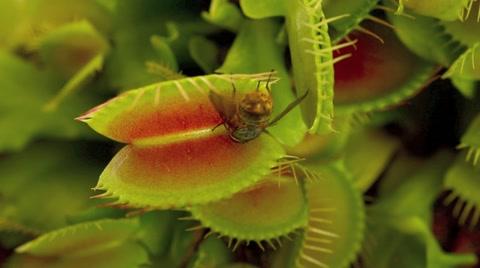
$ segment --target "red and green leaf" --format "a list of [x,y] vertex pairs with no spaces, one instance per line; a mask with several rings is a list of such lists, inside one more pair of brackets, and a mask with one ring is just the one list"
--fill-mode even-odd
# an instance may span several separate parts
[[369,23],[364,26],[373,33],[353,32],[348,37],[359,41],[353,46],[349,46],[334,52],[336,57],[351,53],[352,57],[335,64],[335,101],[336,107],[340,112],[353,111],[360,111],[364,112],[381,109],[390,106],[399,104],[419,91],[429,80],[435,72],[436,67],[431,63],[417,57],[402,45],[392,30],[383,26]]
[[96,131],[116,141],[128,143],[112,160],[100,177],[97,188],[107,191],[101,196],[118,198],[115,203],[138,207],[178,207],[209,202],[227,197],[253,184],[269,173],[270,169],[284,152],[280,144],[264,133],[258,138],[245,144],[235,143],[222,126],[212,131],[222,120],[207,96],[209,89],[230,96],[233,82],[237,90],[237,94],[254,90],[257,85],[257,80],[267,80],[270,73],[254,75],[214,75],[163,82],[127,92],[95,108],[78,118],[87,123]]

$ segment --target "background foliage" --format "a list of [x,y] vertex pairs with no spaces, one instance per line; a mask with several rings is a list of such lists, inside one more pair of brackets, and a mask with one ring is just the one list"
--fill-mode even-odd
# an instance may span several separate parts
[[[0,264],[6,267],[216,267],[475,267],[480,249],[480,104],[480,0],[404,1],[285,0],[239,1],[135,0],[29,1],[1,0],[0,11]],[[274,117],[298,97],[307,94],[302,103],[253,141],[243,144],[233,143],[223,125],[211,132],[222,121],[207,97],[211,90],[229,96],[234,85],[240,97],[258,87],[264,91],[271,81]]]

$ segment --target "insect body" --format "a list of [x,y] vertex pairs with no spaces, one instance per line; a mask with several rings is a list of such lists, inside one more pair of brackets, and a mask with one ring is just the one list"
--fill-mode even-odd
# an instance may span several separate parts
[[268,85],[269,81],[267,81],[267,92],[260,91],[258,84],[255,91],[245,94],[239,102],[235,101],[235,87],[233,87],[233,96],[229,98],[210,91],[209,98],[223,120],[222,124],[224,125],[233,141],[241,143],[245,143],[258,137],[263,132],[267,132],[266,128],[273,125],[304,99],[308,92],[290,104],[278,115],[272,120],[270,120],[273,108],[273,102]]

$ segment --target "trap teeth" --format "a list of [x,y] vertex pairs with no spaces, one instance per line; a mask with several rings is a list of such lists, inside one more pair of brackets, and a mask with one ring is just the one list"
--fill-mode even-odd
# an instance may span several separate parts
[[452,192],[445,198],[444,203],[446,205],[452,205],[453,209],[453,216],[458,218],[459,224],[464,225],[468,225],[475,228],[480,220],[480,197],[477,191],[471,189],[480,189],[480,166],[475,166],[471,163],[465,161],[465,154],[462,153],[458,155],[456,160],[452,167],[447,171],[444,187]]
[[288,234],[297,229],[305,226],[307,221],[307,206],[303,188],[303,184],[299,184],[290,177],[280,176],[274,174],[266,177],[263,181],[252,187],[236,194],[230,198],[204,205],[194,206],[190,208],[193,217],[201,222],[204,227],[210,228],[212,232],[229,237],[237,241],[254,241],[261,243],[272,244],[271,240]]
[[[369,22],[361,25],[369,32],[353,32],[348,38],[358,40],[354,47],[341,48],[333,53],[338,58],[351,53],[351,57],[335,64],[335,106],[337,114],[343,114],[357,112],[362,113],[381,110],[389,107],[402,104],[407,99],[412,97],[434,79],[437,68],[434,64],[418,57],[407,49],[400,41],[392,30],[384,26]],[[378,79],[381,77],[388,77],[388,79]],[[371,36],[371,32],[378,38]],[[381,66],[377,62],[382,62]]]
[[324,7],[324,11],[327,18],[337,17],[338,16],[343,15],[340,19],[332,21],[329,25],[329,31],[332,38],[332,43],[336,43],[342,39],[351,31],[358,26],[360,22],[367,18],[369,14],[372,10],[376,8],[378,1],[376,0],[360,0],[354,1],[342,0],[330,1],[325,1]]
[[302,236],[296,241],[296,251],[293,262],[296,263],[296,267],[347,267],[355,259],[363,241],[365,220],[365,211],[362,198],[360,193],[352,184],[349,176],[343,168],[323,167],[321,168],[314,168],[312,172],[319,173],[318,179],[310,181],[306,184],[307,199],[309,200],[309,215],[308,224]]

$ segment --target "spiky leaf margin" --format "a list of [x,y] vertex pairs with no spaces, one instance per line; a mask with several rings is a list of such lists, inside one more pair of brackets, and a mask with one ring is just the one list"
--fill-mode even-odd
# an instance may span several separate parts
[[263,81],[261,90],[265,90],[265,81],[272,78],[271,72],[254,75],[211,75],[164,82],[129,91],[95,108],[78,118],[86,123],[98,132],[112,139],[129,144],[116,155],[101,175],[96,189],[106,190],[99,197],[107,197],[118,198],[113,204],[135,207],[167,208],[204,203],[227,197],[261,179],[284,153],[282,146],[270,136],[263,134],[258,138],[245,144],[236,143],[228,135],[222,125],[212,132],[215,126],[222,122],[220,117],[207,96],[209,90],[222,94],[228,98],[231,94],[233,81],[237,90],[237,96],[256,89],[258,80]]
[[472,2],[472,0],[445,0],[439,1],[419,0],[415,1],[407,0],[398,0],[398,13],[403,13],[406,7],[411,12],[447,21],[451,21],[459,19],[462,19],[464,13],[464,9],[469,6],[469,2]]
[[331,46],[330,37],[328,33],[328,24],[331,20],[327,19],[322,10],[322,1],[298,1],[286,1],[286,27],[288,35],[294,77],[297,93],[301,95],[308,91],[308,95],[301,105],[303,118],[308,128],[310,133],[324,133],[332,130],[333,106],[333,64],[342,58],[333,59],[332,52],[336,48]]
[[[4,241],[2,233],[9,232],[24,234],[30,237],[67,225],[67,216],[86,209],[90,204],[88,199],[89,195],[89,188],[95,180],[95,175],[102,169],[95,163],[78,157],[78,148],[68,143],[57,143],[46,142],[32,146],[18,154],[12,154],[0,160],[0,182],[1,186],[0,195],[4,199],[0,203],[0,242]],[[43,210],[37,209],[40,203]],[[45,155],[48,150],[49,154]]]
[[324,12],[327,17],[334,17],[341,16],[343,17],[330,23],[329,28],[331,35],[332,43],[336,43],[341,40],[350,32],[356,28],[358,28],[361,22],[366,19],[381,21],[378,19],[368,14],[377,7],[379,1],[375,0],[347,1],[326,0],[324,3]]
[[294,263],[295,267],[347,267],[355,258],[363,241],[365,221],[365,212],[360,192],[354,186],[347,172],[341,167],[329,166],[331,167],[311,168],[309,172],[315,172],[317,178],[311,181],[307,182],[307,197],[309,201],[309,220],[308,225],[303,234],[297,241],[297,248],[295,251]]
[[96,267],[108,267],[113,264],[117,267],[128,267],[137,266],[148,262],[147,255],[141,246],[130,240],[138,229],[138,221],[133,219],[124,220],[101,220],[74,225],[45,234],[17,248],[16,253],[8,262],[6,267],[42,267],[43,265],[65,267],[83,267],[92,265]]
[[[428,61],[438,63],[444,66],[448,66],[462,53],[465,48],[458,42],[456,42],[439,20],[419,15],[400,16],[402,15],[388,13],[387,16],[395,28],[397,36],[404,44],[407,47],[418,56]],[[392,5],[388,5],[388,7],[392,7]]]
[[[443,176],[453,157],[450,153],[443,151],[437,153],[427,161],[420,164],[403,160],[398,168],[408,177],[399,177],[394,172],[382,180],[380,186],[381,192],[376,202],[367,208],[367,233],[362,254],[362,262],[366,263],[368,267],[413,267],[417,265],[421,267],[440,267],[451,268],[475,263],[475,257],[471,254],[451,254],[443,251],[436,240],[430,228],[432,221],[431,208],[442,189]],[[399,255],[411,257],[396,259]],[[387,188],[381,185],[386,183],[391,185]]]
[[464,161],[464,153],[458,155],[456,160],[452,166],[449,169],[446,175],[444,185],[446,189],[451,191],[449,195],[445,198],[444,203],[448,205],[455,203],[453,211],[454,216],[458,218],[460,224],[465,225],[468,223],[471,227],[475,227],[480,220],[480,196],[478,193],[478,189],[480,189],[480,166],[475,167],[470,163]]
[[332,48],[328,31],[328,23],[339,18],[327,19],[322,10],[322,1],[318,0],[270,1],[263,1],[241,0],[241,8],[247,16],[254,18],[263,18],[275,16],[286,16],[286,29],[288,36],[297,96],[301,96],[308,91],[308,95],[301,105],[303,119],[310,133],[326,133],[332,130],[331,122],[333,117],[333,66],[335,62],[332,57],[332,51],[337,48]]
[[[335,65],[335,105],[337,113],[341,114],[358,113],[365,113],[389,108],[403,103],[406,99],[410,98],[431,82],[438,68],[434,63],[422,60],[405,48],[390,28],[369,22],[364,24],[369,32],[361,31],[352,33],[351,39],[355,38],[359,41],[355,45],[340,49],[336,54],[336,58],[351,54],[351,57]],[[351,96],[350,90],[355,90],[355,94]],[[388,76],[387,80],[378,78]],[[342,91],[342,98],[339,97]]]
[[[281,29],[279,23],[273,19],[264,19],[262,20],[246,20],[243,24],[232,46],[229,50],[226,58],[223,64],[217,71],[225,73],[247,73],[268,71],[272,69],[276,71],[280,79],[272,90],[273,101],[274,105],[272,118],[279,114],[290,104],[295,101],[295,96],[292,91],[291,87],[292,83],[284,62],[284,46],[276,42],[275,38],[277,34]],[[300,141],[306,131],[306,127],[302,120],[299,108],[297,107],[288,112],[277,124],[269,128],[268,131],[278,138],[281,143],[287,146],[294,146]],[[282,127],[286,125],[290,126],[288,128]]]
[[473,119],[468,128],[466,132],[462,135],[461,139],[461,143],[457,147],[457,149],[467,150],[466,157],[466,161],[468,161],[475,165],[480,161],[480,114]]
[[303,187],[291,177],[277,177],[278,175],[272,174],[250,188],[236,194],[230,198],[205,205],[191,207],[192,217],[199,220],[202,224],[202,226],[210,228],[212,232],[216,232],[222,235],[230,238],[230,244],[233,238],[237,240],[235,247],[242,241],[254,241],[258,243],[265,241],[272,246],[273,244],[270,240],[286,235],[295,230],[306,225],[307,217],[307,201],[304,195]]

